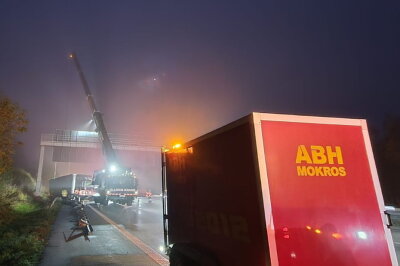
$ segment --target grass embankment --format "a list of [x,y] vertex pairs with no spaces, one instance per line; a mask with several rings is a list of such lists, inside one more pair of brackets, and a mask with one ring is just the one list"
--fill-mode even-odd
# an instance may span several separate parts
[[47,241],[51,226],[57,214],[60,204],[58,203],[54,204],[52,208],[49,208],[51,202],[47,199],[36,197],[30,192],[26,192],[14,186],[4,183],[0,185],[0,265],[37,265]]

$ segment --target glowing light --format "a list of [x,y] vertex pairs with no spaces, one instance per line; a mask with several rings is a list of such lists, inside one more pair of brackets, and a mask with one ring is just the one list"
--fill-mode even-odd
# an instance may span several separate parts
[[100,172],[105,173],[107,171],[104,169]]
[[283,236],[285,239],[289,239],[291,237],[289,235],[285,235]]
[[112,172],[114,172],[118,169],[117,168],[115,165],[111,165],[109,169],[111,173]]
[[341,239],[343,236],[341,234],[337,233],[332,233],[332,237],[336,239]]
[[[98,133],[97,132],[89,131],[76,131],[78,137],[98,137]],[[89,121],[86,123],[88,124],[91,122]]]
[[321,234],[323,232],[319,229],[315,229],[314,232],[318,234]]
[[68,55],[69,58],[73,58],[74,56],[72,53]]
[[282,230],[285,232],[288,232],[288,228],[286,227],[285,226]]
[[311,230],[312,229],[311,226],[307,225],[306,228],[307,230]]
[[292,259],[293,257],[293,259],[297,257],[295,253],[296,252],[291,252],[291,254],[290,255]]
[[68,191],[65,189],[64,188],[61,192],[62,197],[67,197],[68,195]]
[[359,231],[358,230],[357,235],[359,238],[364,240],[368,238],[367,234],[365,233],[367,232]]
[[182,147],[182,144],[178,144],[180,143],[173,145],[172,149],[173,148],[174,149],[178,149]]
[[164,252],[165,249],[164,246],[159,246],[159,250],[162,252]]

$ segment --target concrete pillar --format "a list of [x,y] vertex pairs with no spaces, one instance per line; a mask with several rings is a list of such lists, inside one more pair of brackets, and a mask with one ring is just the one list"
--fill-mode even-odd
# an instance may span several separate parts
[[75,190],[76,182],[76,174],[73,174],[72,184],[71,189],[71,194],[74,194]]
[[44,153],[44,146],[41,146],[40,152],[39,163],[38,171],[37,175],[36,186],[35,194],[38,195],[40,195],[41,190],[42,174],[43,169]]

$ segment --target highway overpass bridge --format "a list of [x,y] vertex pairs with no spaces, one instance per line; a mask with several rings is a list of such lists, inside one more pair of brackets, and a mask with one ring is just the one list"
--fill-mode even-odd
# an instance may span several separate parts
[[[105,162],[102,153],[101,144],[97,132],[91,131],[63,130],[57,130],[53,134],[42,134],[40,144],[40,153],[37,177],[36,192],[37,194],[48,191],[48,187],[49,179],[70,174],[79,174],[92,175],[94,170],[98,170],[103,168]],[[139,138],[130,138],[125,135],[120,135],[110,134],[110,138],[113,146],[122,164],[127,167],[131,167],[139,181],[139,189],[150,190],[154,193],[160,193],[161,189],[161,158],[160,154],[161,146]]]

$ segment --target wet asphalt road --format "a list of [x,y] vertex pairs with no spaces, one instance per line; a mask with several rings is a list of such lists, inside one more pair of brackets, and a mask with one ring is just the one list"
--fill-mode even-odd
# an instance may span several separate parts
[[98,206],[94,203],[84,207],[85,213],[93,227],[94,231],[89,237],[90,241],[86,241],[82,236],[74,237],[70,241],[66,241],[70,235],[75,236],[81,232],[80,230],[72,232],[71,228],[76,225],[77,213],[78,207],[74,207],[70,205],[62,205],[61,209],[53,226],[48,243],[43,254],[40,264],[41,266],[86,265],[84,266],[115,265],[147,266],[165,265],[169,265],[167,257],[159,250],[163,238],[162,221],[162,204],[160,198],[151,201],[143,200],[136,201],[133,205],[128,207],[115,204],[108,206]]
[[[153,197],[151,201],[146,198],[140,198],[135,200],[132,206],[121,205],[112,203],[108,206],[104,206],[95,204],[91,204],[91,206],[97,209],[115,222],[115,223],[123,225],[127,231],[131,232],[149,246],[156,251],[163,255],[164,255],[161,249],[163,246],[163,232],[162,209],[162,202],[161,197]],[[92,213],[88,207],[87,211],[90,221],[94,225],[109,224],[97,215]]]
[[393,229],[391,230],[394,243],[396,253],[397,257],[397,259],[400,265],[400,228],[396,229]]

